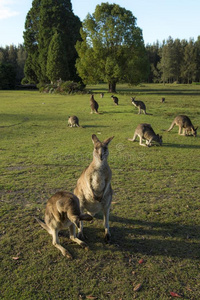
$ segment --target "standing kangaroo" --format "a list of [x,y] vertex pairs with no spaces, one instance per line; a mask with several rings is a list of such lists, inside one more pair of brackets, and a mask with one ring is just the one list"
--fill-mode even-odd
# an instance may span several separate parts
[[[112,194],[111,181],[112,173],[107,161],[108,156],[109,154],[108,150],[108,146],[111,141],[114,137],[110,137],[102,142],[99,140],[95,134],[93,134],[92,139],[94,146],[93,155],[93,159],[89,166],[83,171],[80,177],[77,182],[74,193],[80,200],[80,207],[81,213],[85,209],[89,214],[93,216],[97,213],[102,210],[103,212],[103,216],[105,232],[105,240],[107,243],[110,239],[109,222],[109,217],[110,207],[112,199]],[[83,225],[81,221],[81,224],[78,236],[80,239],[84,239],[83,230]]]
[[[185,115],[178,115],[174,120],[171,125],[169,129],[167,130],[168,132],[172,130],[175,125],[177,125],[179,128],[178,134],[181,135],[188,135],[191,133],[195,138],[197,134],[197,131],[198,127],[194,128],[194,127],[189,117]],[[182,129],[183,130],[182,134],[181,133]]]
[[[162,144],[162,136],[159,136],[159,134],[155,134],[154,130],[153,129],[150,124],[149,124],[144,123],[140,124],[136,127],[133,138],[131,139],[127,139],[130,141],[135,141],[138,135],[140,140],[139,144],[142,146],[149,146],[153,145],[150,143],[153,141],[158,142],[161,146]],[[146,144],[143,144],[142,141],[143,139],[146,140]]]
[[91,113],[94,113],[99,114],[98,111],[99,106],[97,102],[96,100],[95,102],[94,95],[91,95],[90,101]]
[[48,201],[46,206],[45,215],[45,223],[37,218],[35,217],[37,221],[48,233],[52,235],[53,239],[52,244],[58,249],[62,252],[63,256],[72,259],[72,255],[62,246],[60,244],[58,236],[59,231],[65,229],[69,227],[70,233],[70,239],[77,243],[83,247],[87,247],[87,244],[77,238],[76,239],[76,234],[75,225],[78,229],[80,226],[80,221],[83,220],[89,221],[92,220],[92,216],[85,214],[81,214],[80,209],[79,200],[74,194],[67,192],[61,191],[53,195]]
[[140,100],[136,101],[134,96],[133,98],[132,96],[131,101],[132,99],[132,104],[136,107],[138,108],[138,114],[141,114],[141,109],[145,115],[146,113],[147,115],[146,111],[146,107],[143,101]]

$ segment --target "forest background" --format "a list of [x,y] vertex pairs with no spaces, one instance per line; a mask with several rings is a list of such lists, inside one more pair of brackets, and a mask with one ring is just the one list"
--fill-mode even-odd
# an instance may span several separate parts
[[[32,84],[37,84],[41,79],[33,76],[27,77],[27,68],[31,50],[30,45],[35,47],[36,43],[43,51],[38,57],[34,49],[33,54],[36,62],[39,57],[39,63],[43,69],[52,64],[45,60],[48,50],[44,48],[50,47],[50,37],[46,41],[46,47],[45,43],[41,44],[31,39],[37,30],[38,34],[38,41],[44,41],[47,36],[47,31],[52,40],[58,37],[58,31],[54,30],[64,22],[68,24],[64,33],[68,32],[68,37],[65,41],[61,38],[60,44],[66,44],[67,46],[59,51],[60,53],[65,52],[71,65],[69,70],[73,69],[66,79],[78,81],[82,80],[77,75],[75,64],[78,56],[74,46],[78,40],[81,40],[80,31],[85,22],[81,23],[79,18],[73,14],[71,3],[70,1],[58,1],[62,4],[65,3],[68,14],[64,14],[61,24],[53,23],[52,11],[45,5],[45,1],[40,1],[44,4],[38,12],[37,3],[38,1],[34,0],[31,9],[27,14],[25,25],[24,38],[24,44],[20,44],[16,46],[12,44],[4,47],[0,47],[0,89],[13,89],[27,83]],[[170,37],[166,40],[156,42],[152,44],[148,44],[144,46],[147,59],[146,63],[148,66],[148,72],[146,76],[142,81],[148,83],[196,83],[200,83],[200,35],[195,42],[195,39],[186,40],[174,39]],[[35,24],[32,16],[37,15],[40,13],[40,24]],[[59,8],[55,14],[54,19],[58,20]],[[72,32],[73,36],[69,36],[69,31]],[[36,31],[35,25],[39,26]],[[47,15],[52,17],[48,17],[47,23]],[[73,27],[73,31],[69,30]],[[48,83],[48,78],[45,79]],[[31,28],[30,23],[33,24]],[[72,41],[71,45],[69,41]]]

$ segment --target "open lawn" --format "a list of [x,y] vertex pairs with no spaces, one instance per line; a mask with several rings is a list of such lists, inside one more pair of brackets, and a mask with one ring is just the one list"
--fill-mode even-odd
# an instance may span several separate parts
[[[99,115],[90,114],[89,94],[79,95],[69,95],[41,94],[37,91],[0,91],[0,227],[0,299],[42,299],[59,299],[76,300],[85,299],[140,300],[171,299],[177,294],[184,299],[196,300],[200,298],[200,141],[200,137],[179,136],[177,125],[170,133],[166,131],[177,114],[187,114],[195,126],[200,126],[200,85],[149,85],[145,84],[131,89],[126,85],[117,85],[119,106],[115,106],[110,96],[106,91],[107,85],[89,86],[99,104]],[[114,192],[110,219],[111,243],[106,245],[103,239],[104,232],[101,214],[97,215],[93,223],[86,223],[84,228],[90,250],[86,251],[68,239],[68,231],[63,232],[60,237],[61,243],[74,255],[74,261],[67,260],[52,244],[52,237],[35,221],[34,216],[43,218],[46,200],[57,191],[64,190],[73,192],[76,182],[82,171],[91,162],[93,147],[91,136],[94,132],[102,140],[111,136],[115,136],[110,145],[109,164],[113,172],[112,185]],[[132,138],[137,124],[150,123],[155,131],[163,136],[163,146],[141,147],[138,142],[129,142],[127,138]],[[145,102],[149,115],[137,115],[138,111],[131,103],[132,96]],[[68,128],[67,121],[69,115],[78,115],[81,128]],[[104,98],[100,99],[99,92],[105,92]],[[166,97],[166,103],[161,103],[161,97]]]

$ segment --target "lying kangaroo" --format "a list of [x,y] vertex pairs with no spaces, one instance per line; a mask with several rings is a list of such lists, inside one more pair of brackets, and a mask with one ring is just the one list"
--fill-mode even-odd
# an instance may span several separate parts
[[[179,135],[184,135],[185,136],[191,134],[196,138],[197,132],[198,127],[195,129],[189,117],[185,115],[178,115],[174,120],[171,125],[169,129],[167,130],[168,132],[172,130],[175,125],[179,126],[179,130],[178,133]],[[183,133],[181,134],[181,131],[183,131]]]
[[[94,146],[93,155],[93,159],[89,166],[83,171],[80,177],[77,182],[76,189],[75,187],[74,194],[80,199],[80,208],[82,213],[85,208],[87,212],[93,216],[97,213],[102,210],[103,211],[103,215],[105,231],[105,241],[109,241],[110,237],[109,226],[109,214],[112,197],[111,179],[112,173],[107,161],[108,156],[109,154],[108,150],[108,146],[111,141],[114,137],[111,137],[101,142],[100,141],[94,133],[92,139]],[[83,230],[83,224],[81,223],[78,236],[80,239],[84,239]]]
[[[142,123],[137,126],[134,133],[133,139],[129,139],[127,140],[134,141],[135,141],[138,135],[140,140],[139,144],[142,146],[150,146],[152,145],[151,142],[154,141],[162,145],[162,136],[159,136],[159,134],[155,134],[154,130],[153,129],[150,124]],[[142,143],[143,138],[145,141],[146,139],[146,145]]]
[[118,97],[112,95],[111,98],[112,98],[114,103],[116,104],[114,105],[118,105],[119,99],[118,101]]
[[68,251],[68,250],[61,246],[59,240],[58,236],[58,232],[69,227],[70,233],[70,239],[77,243],[81,246],[87,248],[87,244],[76,237],[75,225],[78,229],[80,226],[80,221],[84,220],[88,221],[92,220],[92,216],[85,214],[81,214],[80,209],[79,199],[73,194],[68,192],[60,191],[53,195],[48,201],[46,206],[45,215],[45,223],[37,218],[35,217],[39,224],[52,235],[53,239],[52,244],[62,252],[62,254],[68,258],[72,259],[72,255]]
[[135,97],[132,97],[131,100],[132,100],[132,104],[136,107],[137,107],[139,111],[138,110],[138,114],[141,114],[141,109],[145,115],[146,113],[147,115],[146,111],[146,107],[143,101],[138,100],[137,102],[135,99]]
[[79,124],[79,120],[77,116],[69,116],[68,121],[68,126],[73,127],[80,127]]
[[99,114],[98,111],[99,106],[97,102],[96,100],[95,102],[94,95],[91,95],[90,101],[91,113],[94,113]]

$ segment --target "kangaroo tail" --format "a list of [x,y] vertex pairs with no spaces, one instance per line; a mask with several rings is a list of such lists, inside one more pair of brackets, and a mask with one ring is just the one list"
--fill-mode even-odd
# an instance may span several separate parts
[[172,123],[168,130],[167,129],[168,132],[172,130],[175,124],[175,122],[172,122]]
[[48,226],[41,220],[36,217],[34,217],[39,224],[47,231],[50,233],[50,230]]

